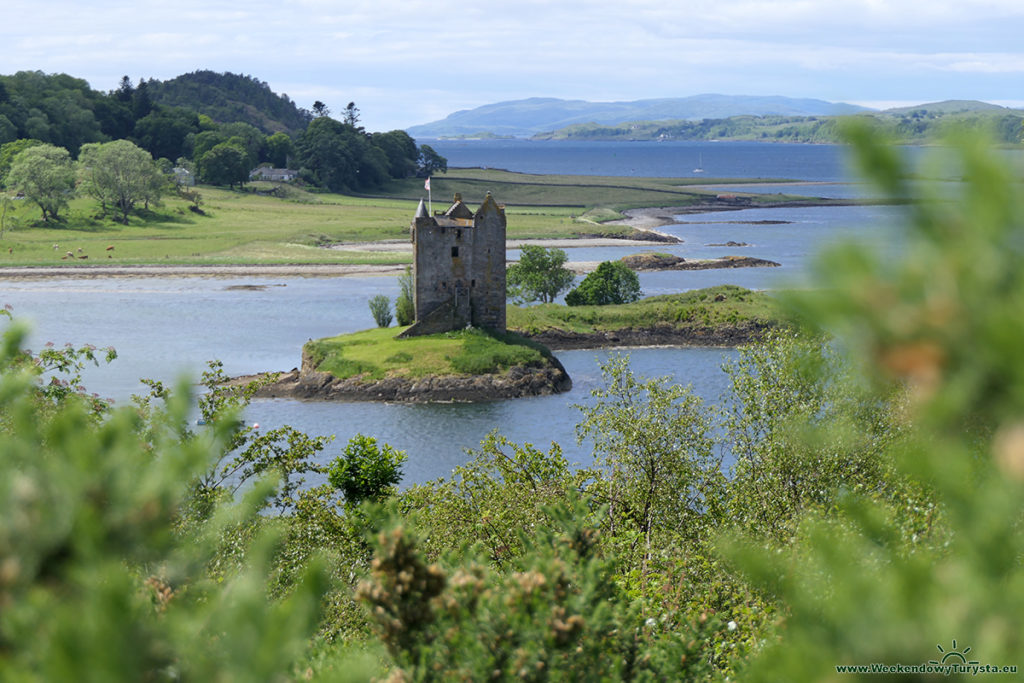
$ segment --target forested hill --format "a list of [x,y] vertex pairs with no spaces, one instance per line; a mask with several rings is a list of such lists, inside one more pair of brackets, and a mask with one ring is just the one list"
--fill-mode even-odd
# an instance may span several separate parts
[[46,154],[78,158],[85,145],[94,145],[90,154],[96,155],[96,144],[125,140],[151,156],[168,174],[177,164],[205,183],[232,186],[245,183],[258,165],[294,169],[300,182],[337,192],[369,192],[390,181],[415,175],[427,176],[446,167],[446,161],[427,145],[419,146],[405,131],[369,132],[359,125],[359,108],[351,101],[342,112],[342,120],[332,118],[325,102],[314,102],[315,115],[298,107],[285,95],[274,94],[266,83],[249,76],[198,71],[164,82],[144,79],[135,84],[126,75],[114,91],[94,91],[86,81],[66,74],[46,74],[40,71],[21,71],[11,75],[0,75],[0,188],[19,155],[35,146],[53,146]]
[[313,117],[310,112],[297,106],[286,94],[276,95],[266,83],[250,76],[201,70],[181,75],[166,81],[147,81],[150,96],[154,102],[173,107],[183,107],[208,116],[217,123],[240,122],[249,123],[267,134],[282,131],[293,135],[304,129]]
[[[554,131],[535,135],[534,139],[617,140],[741,140],[800,143],[835,143],[842,139],[839,129],[840,116],[738,116],[692,120],[633,121],[614,125],[587,123],[568,126]],[[895,142],[906,144],[922,144],[941,139],[955,128],[970,128],[983,130],[999,143],[1018,144],[1024,141],[1024,112],[982,102],[954,100],[868,113],[861,113],[857,116],[870,118],[878,130]]]

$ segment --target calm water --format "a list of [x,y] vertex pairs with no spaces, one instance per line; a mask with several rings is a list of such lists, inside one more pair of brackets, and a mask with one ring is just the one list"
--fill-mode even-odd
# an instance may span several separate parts
[[[100,280],[0,281],[0,305],[9,304],[35,327],[29,345],[36,349],[48,342],[114,346],[120,355],[113,365],[88,371],[85,378],[89,389],[121,401],[144,390],[140,377],[171,381],[185,373],[196,378],[208,359],[221,359],[229,375],[289,369],[300,364],[300,347],[307,339],[363,329],[374,325],[366,303],[374,294],[397,295],[397,283],[393,277],[329,278],[133,278]],[[474,404],[396,405],[259,400],[251,406],[246,418],[267,427],[288,423],[313,434],[338,435],[325,457],[332,458],[349,437],[360,431],[408,451],[405,484],[446,476],[493,428],[517,441],[530,441],[545,448],[553,439],[564,447],[571,461],[588,462],[590,450],[576,445],[574,428],[580,413],[572,406],[585,402],[600,380],[599,362],[609,352],[577,351],[557,354],[575,381],[573,391],[558,396]],[[694,259],[733,253],[777,260],[783,268],[641,273],[641,284],[646,294],[667,293],[728,282],[758,289],[800,279],[816,247],[853,234],[888,244],[893,210],[882,207],[833,207],[804,209],[750,210],[684,216],[680,224],[663,228],[685,240],[681,245],[654,248]],[[680,175],[693,166],[698,147],[688,143],[606,143],[438,142],[436,148],[452,165],[495,166],[523,172],[590,173],[625,175]],[[706,174],[721,177],[780,177],[830,183],[820,188],[830,192],[848,192],[839,147],[717,143],[701,150]],[[708,400],[717,400],[727,385],[719,366],[735,352],[718,349],[632,349],[633,370],[648,376],[670,375]],[[607,260],[641,249],[572,249],[572,260]],[[739,249],[708,246],[730,240],[751,245]],[[260,291],[231,289],[238,285],[263,285]],[[764,219],[788,221],[780,225],[758,225]]]
[[[750,178],[805,180],[827,182],[841,182],[849,179],[843,146],[834,145],[775,145],[747,142],[613,142],[502,140],[432,140],[428,142],[440,154],[447,158],[449,167],[482,167],[502,169],[525,173],[659,177]],[[703,173],[693,172],[702,163]]]

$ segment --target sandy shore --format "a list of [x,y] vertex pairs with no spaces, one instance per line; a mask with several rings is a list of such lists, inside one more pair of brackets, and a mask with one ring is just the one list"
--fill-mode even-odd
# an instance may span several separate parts
[[[226,278],[249,277],[339,277],[393,276],[402,273],[406,266],[402,264],[286,264],[264,265],[257,264],[239,265],[215,264],[189,265],[158,265],[94,265],[0,267],[0,279],[83,279],[125,277],[131,278],[152,277],[217,277]],[[639,248],[650,248],[658,243],[649,241],[611,238],[566,238],[558,239],[507,240],[506,249],[517,249],[527,244],[556,248],[623,246],[635,246]],[[333,250],[367,253],[411,253],[411,243],[407,240],[383,240],[374,242],[349,243],[331,246]],[[565,264],[577,273],[585,273],[594,270],[599,262],[579,261]]]

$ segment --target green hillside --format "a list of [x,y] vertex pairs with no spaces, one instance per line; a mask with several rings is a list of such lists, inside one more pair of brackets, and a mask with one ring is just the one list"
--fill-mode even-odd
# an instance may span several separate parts
[[[844,116],[734,116],[727,118],[687,120],[636,121],[614,125],[602,125],[591,123],[568,126],[552,132],[535,135],[535,139],[636,140],[738,140],[805,143],[837,143],[841,141],[838,125]],[[981,102],[967,101],[947,101],[937,103],[856,115],[871,121],[883,135],[895,142],[905,144],[923,144],[937,141],[957,127],[984,131],[999,144],[1020,144],[1024,135],[1024,112]]]
[[147,81],[152,101],[166,106],[187,108],[209,117],[218,123],[239,122],[249,123],[265,133],[283,132],[294,134],[304,129],[312,118],[311,113],[299,107],[285,94],[278,95],[271,90],[268,84],[250,76],[201,70],[178,76],[166,81]]

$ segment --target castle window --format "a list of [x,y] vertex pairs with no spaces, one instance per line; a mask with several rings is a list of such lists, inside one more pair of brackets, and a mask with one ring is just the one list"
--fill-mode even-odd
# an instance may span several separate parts
[[459,255],[459,250],[458,246],[453,246],[451,249],[451,254],[453,258],[457,258]]
[[457,240],[461,240],[461,230],[457,230],[457,232],[456,236]]
[[471,287],[475,287],[475,279],[472,279],[471,282]]

